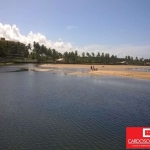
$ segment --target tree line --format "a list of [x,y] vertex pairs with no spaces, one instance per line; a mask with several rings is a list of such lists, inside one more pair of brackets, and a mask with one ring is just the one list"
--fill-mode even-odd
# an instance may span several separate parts
[[[131,65],[143,65],[150,64],[150,59],[138,58],[139,57],[134,58],[130,56],[126,56],[125,58],[117,58],[117,56],[115,55],[111,55],[108,53],[103,53],[98,52],[96,55],[93,51],[92,53],[86,52],[87,53],[83,52],[80,56],[78,53],[78,51],[67,52],[61,53],[54,49],[48,48],[44,45],[41,45],[37,42],[35,42],[34,41],[32,51],[31,49],[31,45],[30,43],[26,45],[22,43],[18,42],[10,41],[4,41],[0,40],[0,58],[6,59],[4,58],[6,58],[10,60],[11,61],[13,61],[13,59],[24,59],[37,60],[37,62],[48,62],[55,63],[58,59],[63,58],[65,64],[66,63],[92,63],[111,64],[118,64],[123,61]],[[31,53],[28,52],[31,51]]]
[[0,57],[3,58],[7,58],[11,59],[16,58],[25,58],[29,56],[29,54],[28,47],[24,44],[19,42],[0,40]]

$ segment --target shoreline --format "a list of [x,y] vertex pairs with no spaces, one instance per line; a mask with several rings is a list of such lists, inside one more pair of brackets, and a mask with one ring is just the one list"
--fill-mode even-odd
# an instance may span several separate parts
[[0,63],[0,67],[3,66],[13,65],[15,63],[9,62],[11,63]]
[[[90,69],[85,73],[83,73],[79,71],[75,71],[67,74],[78,76],[104,76],[102,75],[111,76],[115,76],[126,77],[131,78],[144,79],[150,80],[150,66],[142,66],[124,65],[95,65],[93,66],[99,70],[95,71],[91,71],[90,66],[91,68],[91,65],[73,64],[41,64],[43,65],[38,65],[39,69],[37,70],[42,71],[42,69],[48,69],[52,68],[59,69],[68,69],[72,68],[77,69],[77,68],[82,69]],[[143,71],[146,70],[148,71]]]

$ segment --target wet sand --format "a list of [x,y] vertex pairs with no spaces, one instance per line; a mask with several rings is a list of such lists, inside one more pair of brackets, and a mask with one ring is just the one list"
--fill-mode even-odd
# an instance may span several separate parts
[[39,65],[39,69],[38,67],[37,71],[47,70],[53,68],[59,69],[63,69],[76,68],[82,68],[87,70],[87,72],[75,71],[68,74],[72,75],[87,76],[104,76],[102,75],[117,76],[128,77],[133,78],[146,79],[150,80],[150,66],[142,66],[124,65],[94,65],[94,69],[95,68],[99,69],[96,71],[91,71],[91,65],[73,64],[42,64],[44,65]]

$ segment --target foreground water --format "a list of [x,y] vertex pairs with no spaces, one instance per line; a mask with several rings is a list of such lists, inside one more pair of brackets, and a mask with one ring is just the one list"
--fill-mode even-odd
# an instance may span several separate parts
[[13,66],[9,67],[1,67],[0,70],[0,150],[19,150],[23,149],[28,150],[99,150],[116,150],[125,149],[125,132],[126,126],[150,126],[150,81],[125,78],[111,77],[87,77],[69,76],[62,73],[56,74],[52,72],[36,72],[30,71],[12,72],[18,69],[18,66]]

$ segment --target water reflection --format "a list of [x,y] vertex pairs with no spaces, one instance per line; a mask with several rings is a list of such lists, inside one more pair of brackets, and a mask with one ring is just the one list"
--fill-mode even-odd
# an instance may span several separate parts
[[0,73],[4,73],[15,72],[30,71],[45,71],[52,72],[54,74],[58,73],[67,75],[68,73],[77,72],[86,73],[90,70],[89,69],[83,68],[62,68],[50,67],[44,68],[44,67],[42,68],[36,64],[26,64],[22,65],[18,64],[19,65],[5,66],[1,67],[0,69]]
[[[149,126],[150,122],[149,117],[150,119],[150,99],[149,95],[150,87],[150,81],[113,77],[100,77],[102,78],[94,77],[81,77],[67,76],[63,74],[54,74],[50,72],[52,71],[46,72],[22,71],[24,72],[0,73],[0,87],[1,91],[0,98],[0,149],[14,149],[18,150],[23,149],[43,150],[50,149],[55,150],[78,149],[84,150],[91,149],[93,150],[106,149],[116,150],[125,149],[125,130],[126,126]],[[6,67],[0,68],[1,72],[5,72],[5,71],[13,68],[18,69],[18,66],[13,66],[11,67]],[[24,67],[26,68],[35,67],[30,65]]]

